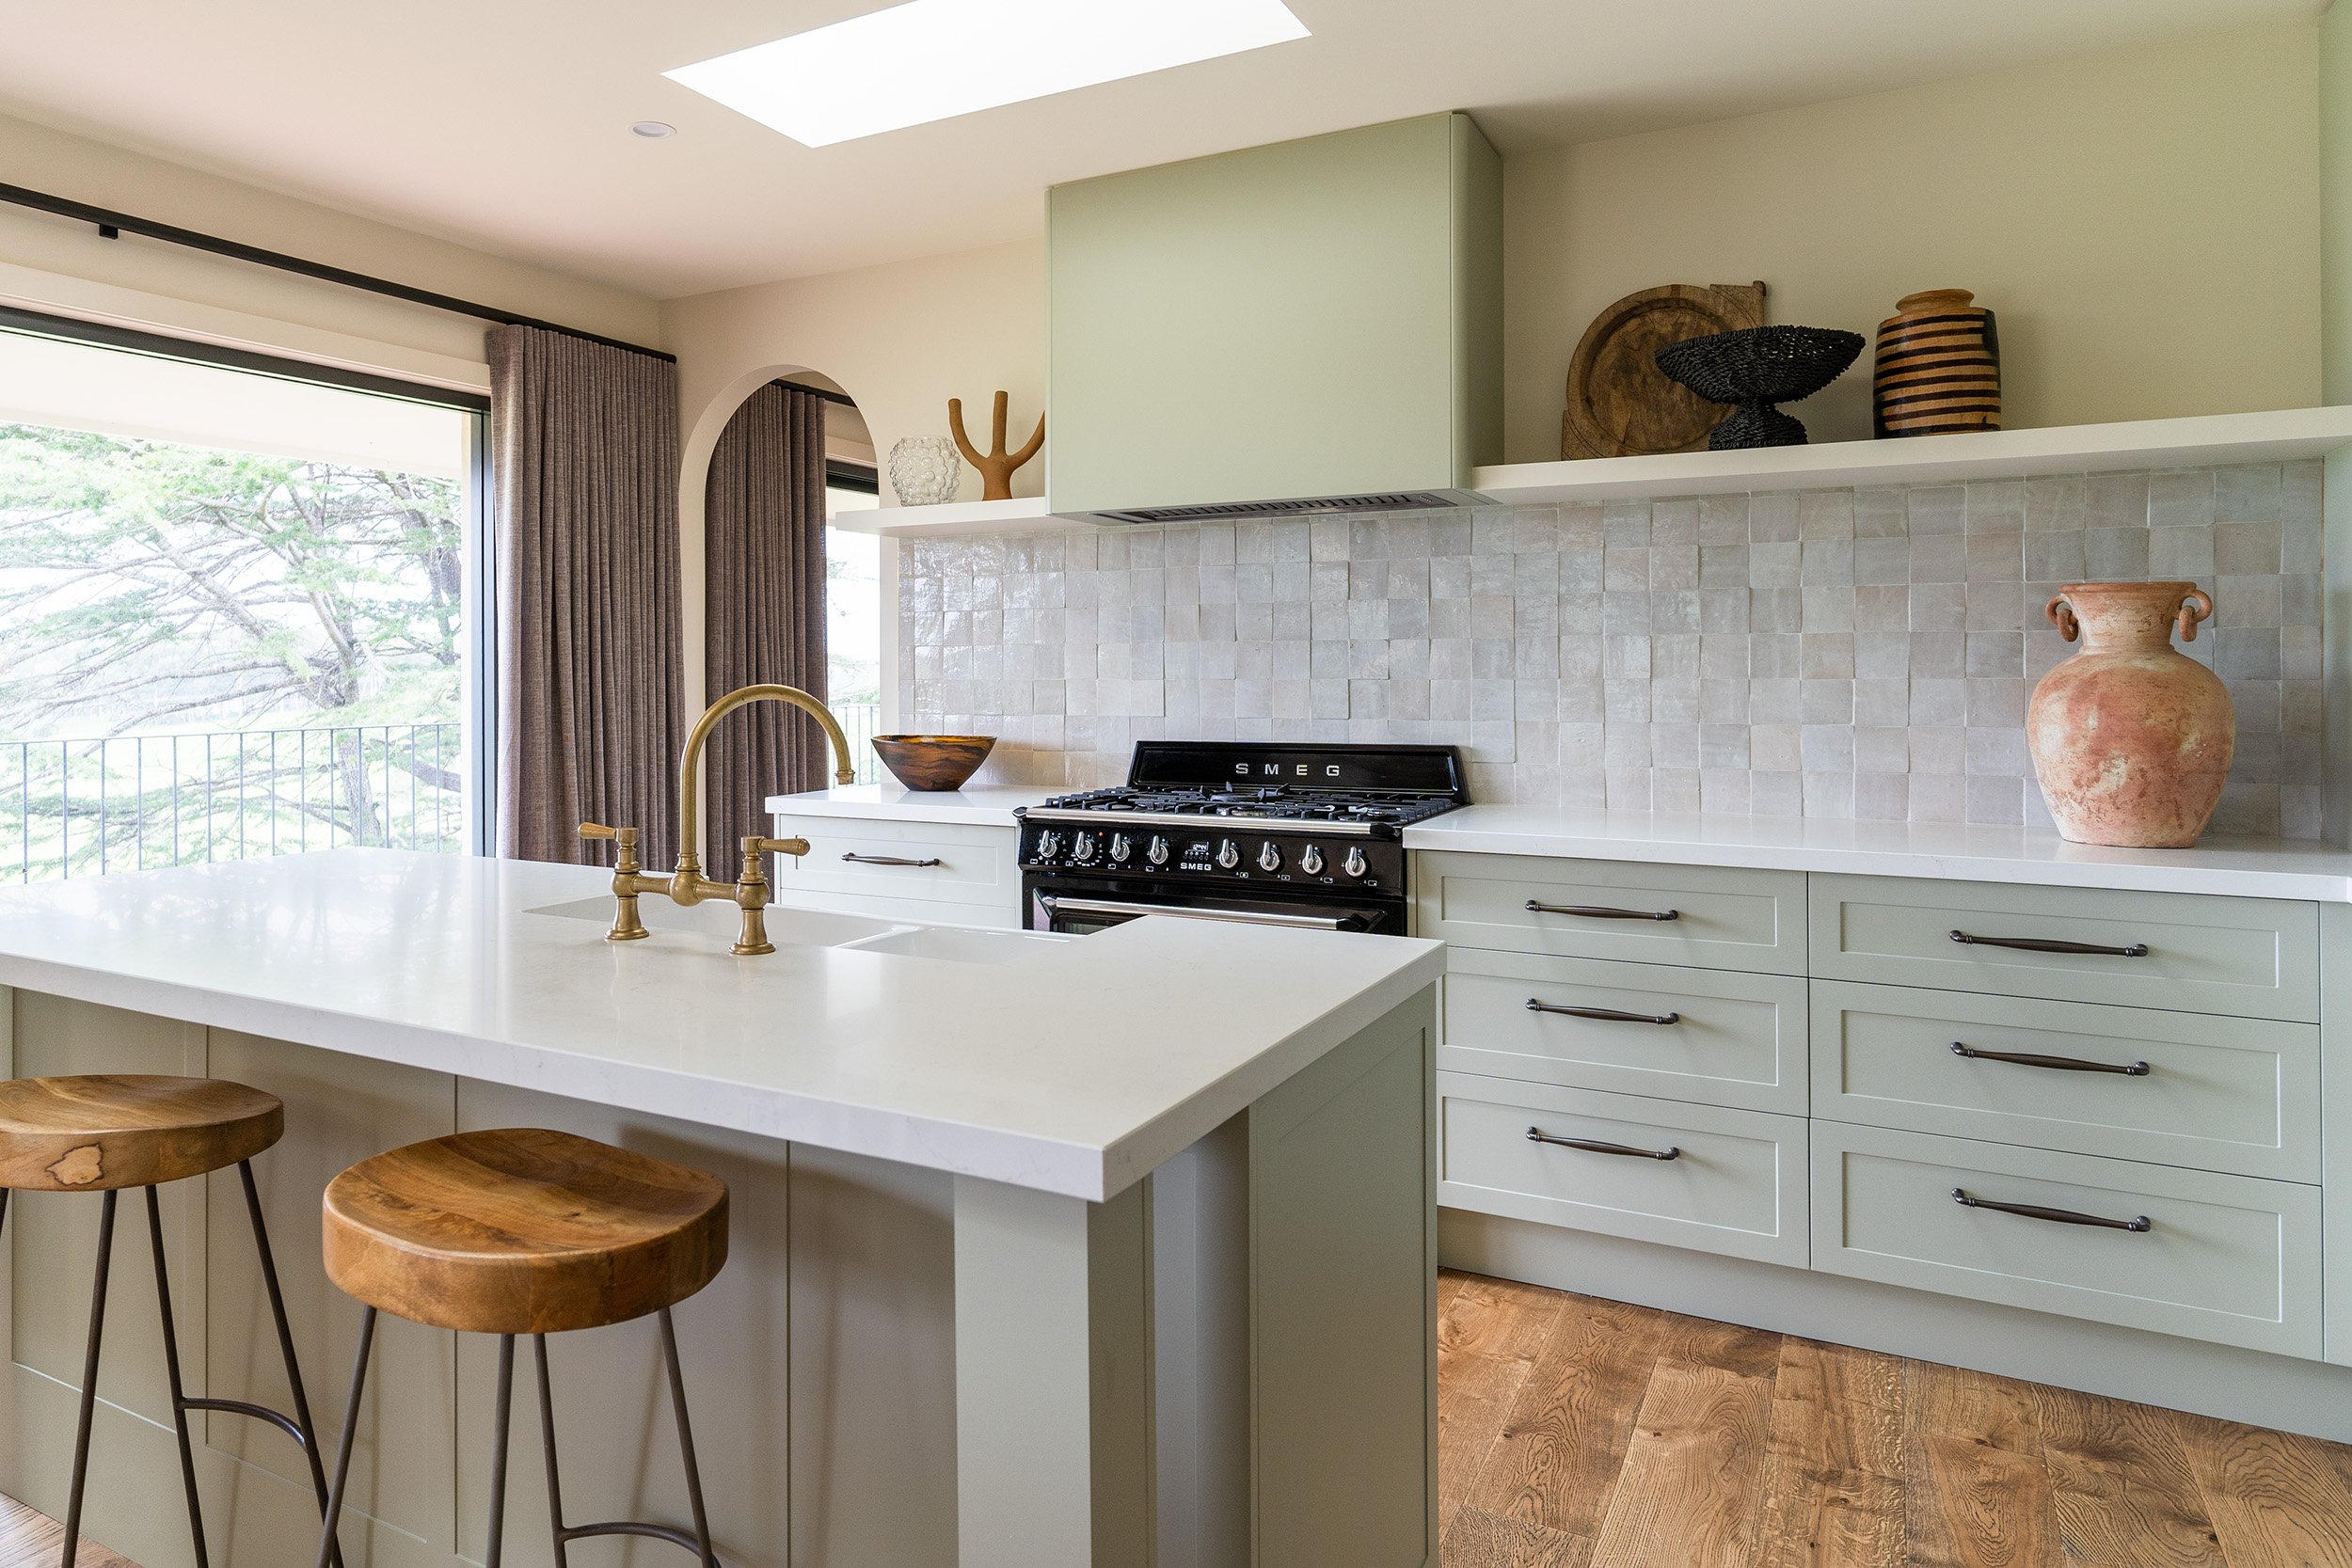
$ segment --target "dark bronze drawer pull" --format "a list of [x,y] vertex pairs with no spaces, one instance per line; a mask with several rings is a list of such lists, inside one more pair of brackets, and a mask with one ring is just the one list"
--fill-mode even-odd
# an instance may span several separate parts
[[2049,1222],[2144,1233],[2152,1229],[2153,1222],[2148,1216],[2142,1215],[2127,1221],[2038,1206],[2005,1203],[1973,1196],[1963,1188],[1952,1189],[1953,1199],[1963,1206],[2011,1214]]
[[1557,906],[1528,899],[1524,907],[1528,912],[1561,914],[1585,918],[1654,921],[1662,922],[1678,920],[1679,911],[1671,909],[1661,911],[1648,911],[1599,906]]
[[2058,954],[2112,956],[2137,958],[2148,956],[2150,951],[2146,943],[2138,942],[2120,946],[2096,944],[2047,939],[1979,936],[1956,929],[1949,932],[1950,941],[1963,944],[1987,945],[2026,951]]
[[1595,1021],[1635,1022],[1658,1025],[1670,1025],[1681,1022],[1678,1011],[1656,1015],[1607,1008],[1553,1005],[1531,997],[1526,1004],[1527,1010]]
[[1526,1133],[1528,1140],[1590,1152],[1618,1156],[1634,1157],[1664,1162],[1678,1159],[1682,1151],[1677,1147],[1671,1147],[1661,1151],[1596,1140],[1563,1137],[1545,1133],[1538,1128],[1531,1126]]
[[885,856],[867,855],[846,851],[841,858],[844,862],[872,865],[926,868],[941,866],[945,862],[937,858],[917,859]]
[[1952,1053],[1962,1057],[2062,1070],[2115,1074],[2135,1077],[2146,1077],[2153,1069],[2145,1059],[2125,1064],[2111,1064],[2070,1057],[2024,1053],[2008,1053],[1970,1047],[1959,1040],[1951,1043]]

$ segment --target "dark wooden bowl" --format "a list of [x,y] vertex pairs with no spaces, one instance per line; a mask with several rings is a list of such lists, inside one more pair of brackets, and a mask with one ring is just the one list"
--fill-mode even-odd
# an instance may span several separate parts
[[940,792],[958,790],[978,769],[993,747],[994,736],[900,735],[874,736],[871,743],[889,771],[910,790]]

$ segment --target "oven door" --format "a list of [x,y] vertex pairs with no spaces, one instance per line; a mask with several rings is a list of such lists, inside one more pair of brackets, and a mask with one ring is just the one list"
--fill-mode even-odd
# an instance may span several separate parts
[[1406,925],[1403,900],[1375,897],[1312,897],[1227,885],[1187,886],[1162,879],[1031,875],[1024,878],[1025,924],[1029,930],[1083,936],[1150,914],[1297,929],[1403,934]]

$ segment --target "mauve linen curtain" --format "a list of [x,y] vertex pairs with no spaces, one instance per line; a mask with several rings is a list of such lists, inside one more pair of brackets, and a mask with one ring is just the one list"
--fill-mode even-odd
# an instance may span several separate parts
[[[706,506],[707,680],[712,700],[747,684],[782,683],[825,698],[827,678],[824,399],[803,388],[770,382],[748,398],[721,434],[710,463]],[[817,721],[788,705],[758,703],[726,717],[712,734],[707,773],[707,859],[734,875],[734,846],[741,835],[772,831],[763,802],[772,794],[823,787],[831,775],[830,746]]]
[[642,828],[644,863],[666,867],[675,857],[675,758],[683,738],[682,632],[677,501],[678,445],[675,367],[670,362],[538,327],[502,326],[488,332],[500,650],[498,852],[506,858],[604,863],[612,851],[580,843],[576,830],[583,819]]

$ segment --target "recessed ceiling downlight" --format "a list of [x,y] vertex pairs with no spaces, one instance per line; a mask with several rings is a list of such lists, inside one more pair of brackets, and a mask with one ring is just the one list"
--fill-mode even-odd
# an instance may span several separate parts
[[900,5],[664,72],[666,76],[809,147],[819,147],[1304,38],[1310,34],[1280,0],[1184,0],[1180,4],[1107,0],[911,0]]
[[660,139],[675,135],[675,127],[664,122],[650,120],[641,120],[632,124],[628,129],[637,136],[649,139]]

